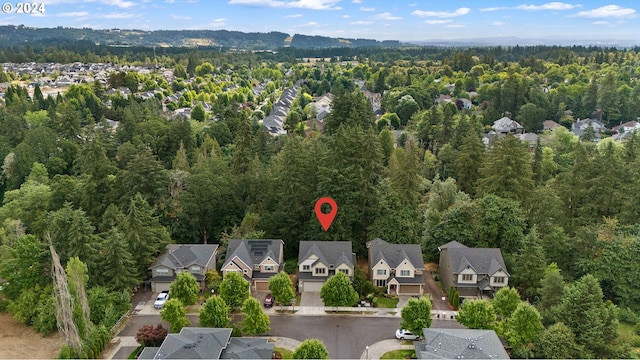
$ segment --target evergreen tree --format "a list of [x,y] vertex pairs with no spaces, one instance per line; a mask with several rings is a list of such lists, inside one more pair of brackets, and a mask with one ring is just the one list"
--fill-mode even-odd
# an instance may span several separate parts
[[334,94],[335,96],[332,102],[332,110],[325,120],[324,133],[331,135],[337,133],[340,126],[346,126],[357,127],[363,130],[367,130],[373,127],[375,123],[375,117],[370,103],[360,90],[355,90],[351,91],[344,91]]
[[457,176],[456,181],[461,191],[462,191],[472,196],[476,193],[476,182],[480,175],[479,173],[482,162],[485,157],[485,147],[475,129],[470,128],[463,140],[454,164]]
[[115,291],[129,291],[141,281],[136,271],[136,265],[126,243],[122,234],[114,227],[105,234],[100,247],[101,258],[100,267],[102,271],[99,278],[98,283]]

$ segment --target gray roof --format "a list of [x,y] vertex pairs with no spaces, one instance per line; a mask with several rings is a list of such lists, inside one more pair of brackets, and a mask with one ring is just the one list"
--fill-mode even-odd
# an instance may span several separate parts
[[186,327],[181,330],[179,334],[170,334],[166,337],[155,356],[154,359],[219,359],[223,350],[227,345],[231,336],[232,329],[228,328],[224,329],[214,328],[196,328]]
[[267,339],[261,338],[241,337],[243,338],[232,338],[226,348],[222,353],[221,359],[271,359],[273,355],[273,351],[275,346],[275,342],[267,342]]
[[150,348],[145,348],[138,358],[145,359],[271,359],[275,343],[268,342],[266,338],[231,338],[232,328],[208,328],[186,327],[177,334],[168,334],[160,347]]
[[354,267],[355,263],[355,255],[352,250],[352,243],[349,241],[299,241],[299,262],[303,261],[313,254],[315,254],[324,264],[337,266],[342,263],[346,263],[349,267]]
[[438,247],[439,251],[443,250],[441,249],[456,248],[463,248],[461,247],[467,248],[467,246],[457,241],[454,240]]
[[414,343],[417,359],[510,359],[495,331],[491,330],[455,329],[431,328],[429,329],[423,329],[424,341]]
[[382,260],[384,260],[391,268],[395,268],[399,265],[406,259],[411,263],[414,268],[421,269],[424,267],[424,262],[422,256],[422,250],[420,245],[416,244],[395,244],[389,243],[379,238],[369,241],[366,245],[372,255],[372,263],[375,264]]
[[205,267],[212,261],[213,261],[217,252],[218,245],[212,244],[168,244],[168,251],[158,256],[150,268],[158,266],[164,266],[173,269],[182,269],[187,268],[192,265],[197,265]]
[[501,252],[499,248],[476,248],[449,246],[444,249],[441,245],[440,250],[446,249],[445,255],[450,257],[451,268],[455,274],[459,273],[466,268],[469,267],[473,268],[476,273],[480,275],[483,274],[491,275],[500,269],[501,269],[508,274]]
[[522,125],[521,125],[517,122],[507,117],[503,117],[497,120],[496,120],[492,126],[493,129],[499,132],[515,132],[518,130],[524,129]]
[[260,239],[256,240],[238,239],[233,239],[229,241],[225,259],[224,267],[237,257],[248,266],[253,268],[253,266],[259,264],[269,257],[277,263],[279,262],[280,256],[281,245],[283,241],[279,239]]

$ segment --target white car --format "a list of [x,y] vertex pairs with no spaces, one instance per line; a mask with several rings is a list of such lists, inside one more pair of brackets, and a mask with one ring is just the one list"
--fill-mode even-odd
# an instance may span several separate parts
[[418,335],[416,335],[404,329],[398,329],[395,335],[397,339],[404,340],[417,340],[421,337]]
[[154,308],[157,309],[161,309],[169,298],[169,294],[168,291],[164,291],[159,294],[154,303]]

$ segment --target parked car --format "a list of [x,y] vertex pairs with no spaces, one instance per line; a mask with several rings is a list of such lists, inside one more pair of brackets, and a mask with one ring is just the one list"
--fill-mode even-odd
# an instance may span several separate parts
[[265,298],[263,305],[268,308],[273,306],[274,300],[272,295],[270,294],[268,294]]
[[420,339],[420,336],[412,333],[407,330],[403,329],[398,329],[395,334],[396,338],[402,340],[416,340]]
[[159,294],[154,303],[154,308],[157,309],[161,309],[169,298],[169,293],[168,291],[164,291]]

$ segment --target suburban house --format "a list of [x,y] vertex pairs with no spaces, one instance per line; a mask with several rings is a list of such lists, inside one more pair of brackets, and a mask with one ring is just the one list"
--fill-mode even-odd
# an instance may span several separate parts
[[331,276],[338,272],[342,272],[352,278],[354,274],[354,267],[356,263],[355,255],[352,250],[352,243],[349,241],[300,241],[298,263],[299,264],[298,287],[299,292],[320,292],[325,281]]
[[185,327],[177,334],[168,334],[160,347],[145,347],[137,359],[269,359],[273,358],[274,342],[268,342],[268,338],[236,337],[231,337],[232,328],[207,328]]
[[414,341],[414,346],[417,359],[509,359],[509,356],[499,338],[494,330],[456,329],[434,328],[423,328],[424,341]]
[[640,129],[640,122],[636,121],[628,121],[612,128],[612,132],[613,134],[626,133],[632,133]]
[[417,244],[391,244],[379,238],[377,238],[366,244],[368,251],[369,276],[374,286],[383,287],[387,287],[387,294],[402,295],[423,295],[424,291],[424,280],[423,273],[424,265],[421,246]]
[[601,121],[594,119],[581,119],[583,120],[578,120],[572,124],[571,132],[575,135],[581,137],[586,133],[589,128],[593,129],[596,141],[601,139],[601,132],[605,130],[605,125]]
[[228,244],[224,263],[221,268],[223,277],[229,272],[237,272],[243,274],[246,280],[250,282],[252,291],[268,291],[268,283],[270,278],[279,272],[284,269],[283,241],[279,239],[261,239],[257,240],[237,239],[231,239]]
[[509,274],[506,268],[501,252],[499,248],[470,248],[456,241],[452,241],[439,247],[440,254],[439,265],[439,271],[440,279],[446,291],[452,286],[455,287],[461,298],[481,298],[485,295],[492,296],[497,290],[508,285]]
[[216,260],[218,249],[218,245],[212,244],[169,244],[166,252],[159,255],[149,268],[152,276],[150,280],[152,291],[159,292],[168,290],[171,283],[180,272],[189,272],[197,279],[202,290],[204,287],[205,275],[207,271],[216,269]]
[[507,134],[509,133],[520,134],[524,132],[524,127],[517,122],[505,116],[495,121],[493,125],[492,124],[492,129],[496,131],[496,133],[501,134]]
[[550,131],[554,130],[556,128],[562,126],[556,122],[552,120],[545,120],[543,123],[543,131],[549,130]]

